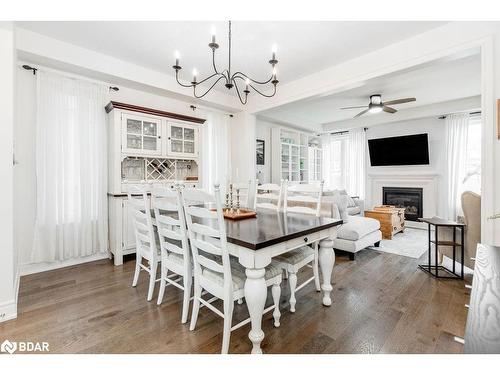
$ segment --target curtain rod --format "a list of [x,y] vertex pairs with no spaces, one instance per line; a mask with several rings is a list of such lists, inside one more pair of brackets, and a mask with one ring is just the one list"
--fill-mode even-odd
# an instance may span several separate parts
[[[479,111],[473,111],[475,112],[470,112],[469,115],[479,115],[483,112]],[[449,114],[447,115],[443,115],[438,117],[438,119],[446,119],[448,115],[451,115]],[[458,112],[461,113],[468,113],[466,112]]]
[[20,65],[23,69],[32,71],[34,76],[39,70],[43,71],[56,74],[66,78],[75,80],[77,79],[93,83],[104,85],[109,85],[109,91],[119,91],[119,87],[113,85],[108,82],[93,79],[83,76],[59,70],[46,67],[34,67],[27,64]]
[[[345,130],[345,131],[332,132],[328,134],[332,135],[341,135],[349,133],[349,130]],[[365,127],[362,129],[366,132],[368,129],[369,128]]]

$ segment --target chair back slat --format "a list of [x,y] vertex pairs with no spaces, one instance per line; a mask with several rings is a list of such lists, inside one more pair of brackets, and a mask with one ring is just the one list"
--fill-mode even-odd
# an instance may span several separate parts
[[321,205],[323,192],[323,180],[319,185],[315,184],[301,184],[291,185],[285,184],[284,193],[284,212],[291,212],[320,216]]
[[256,208],[260,208],[273,209],[279,211],[281,206],[282,195],[284,182],[282,181],[280,185],[269,183],[262,184],[260,185],[256,184],[254,206]]
[[180,188],[177,184],[175,189],[171,189],[165,185],[154,185],[152,191],[152,199],[158,231],[158,236],[160,240],[160,246],[162,255],[162,259],[168,259],[171,252],[183,256],[183,262],[185,268],[191,267],[191,258],[190,254],[185,216],[182,204],[182,199],[180,193]]
[[209,219],[217,219],[217,212],[203,207],[191,206],[189,206],[185,209],[187,214],[200,218]]
[[[213,282],[204,276],[204,271],[208,270],[216,272],[222,275],[224,282],[224,287],[228,290],[232,290],[232,282],[230,260],[227,248],[227,243],[225,225],[222,209],[222,203],[220,193],[219,185],[214,185],[214,195],[202,190],[187,188],[183,189],[182,194],[182,199],[185,212],[191,248],[193,256],[195,275],[195,279],[203,286]],[[220,264],[215,260],[220,258]]]
[[204,256],[199,256],[198,259],[199,262],[201,267],[207,268],[211,270],[219,273],[224,274],[224,269],[223,265],[220,264],[214,260]]
[[133,225],[136,241],[136,249],[137,255],[145,258],[152,262],[156,261],[158,257],[157,247],[151,212],[150,200],[145,186],[131,184],[127,186],[127,205]]
[[222,256],[222,252],[220,248],[214,245],[213,243],[205,241],[195,239],[191,242],[200,250],[204,250],[203,251],[212,255],[215,255]]
[[191,230],[195,233],[204,236],[209,236],[211,237],[218,238],[220,235],[219,231],[209,226],[197,223],[193,223]]
[[158,224],[159,223],[170,226],[179,226],[181,225],[181,221],[172,217],[160,214],[158,217],[155,213],[155,217]]

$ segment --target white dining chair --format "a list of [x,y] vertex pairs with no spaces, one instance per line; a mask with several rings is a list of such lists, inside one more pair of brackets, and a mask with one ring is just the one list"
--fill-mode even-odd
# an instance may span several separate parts
[[[127,201],[130,216],[132,220],[136,241],[136,262],[134,276],[132,286],[136,288],[138,281],[140,271],[145,270],[149,275],[149,286],[147,300],[150,301],[153,296],[156,279],[157,267],[161,260],[157,246],[151,213],[151,207],[146,188],[140,185],[128,185],[127,189],[128,203]],[[148,265],[143,265],[143,259],[147,261]]]
[[[154,185],[152,191],[152,199],[161,251],[161,267],[160,288],[157,301],[159,306],[162,302],[166,286],[169,284],[183,290],[183,300],[181,322],[186,323],[188,318],[192,281],[192,266],[191,257],[187,234],[186,222],[180,194],[181,185],[178,185],[173,189],[165,185]],[[173,275],[168,275],[170,271]]]
[[285,181],[281,180],[281,185],[271,183],[267,183],[259,185],[257,180],[255,192],[255,202],[254,209],[260,208],[271,209],[279,211],[280,210],[283,191],[283,186],[285,185]]
[[[250,322],[250,318],[232,326],[232,320],[234,301],[244,298],[244,286],[246,278],[245,270],[237,261],[229,256],[227,245],[226,231],[222,208],[219,185],[215,185],[214,195],[202,190],[187,188],[182,191],[183,208],[185,212],[194,265],[194,299],[191,319],[190,330],[194,330],[197,322],[200,305],[205,306],[224,319],[222,353],[228,353],[231,331],[235,330]],[[273,309],[274,324],[277,328],[280,323],[279,300],[281,292],[280,284],[282,279],[281,270],[273,261],[266,269],[265,275],[266,285],[272,287],[273,305],[263,310],[265,314]],[[211,303],[218,299],[223,300],[223,313],[215,307]],[[208,300],[202,298],[203,289],[215,297]],[[203,207],[198,203],[203,202]]]
[[[303,288],[314,279],[316,291],[321,291],[320,286],[318,258],[318,241],[311,246],[303,246],[299,248],[283,254],[275,258],[280,267],[286,272],[289,282],[290,292],[290,311],[295,313],[296,299],[296,292]],[[320,216],[321,205],[323,190],[323,181],[319,185],[315,184],[298,184],[291,186],[285,183],[284,192],[284,205],[283,210],[285,215],[289,213],[295,213],[309,215]],[[299,270],[306,266],[311,267],[313,271],[313,276],[297,287],[297,274]]]
[[[230,182],[233,186],[233,201],[236,202],[236,190],[239,190],[240,194],[240,202],[241,208],[253,209],[255,204],[254,202],[255,198],[254,188],[253,187],[254,183],[251,179],[246,182]],[[229,193],[229,183],[227,187]],[[222,202],[223,205],[226,202]]]

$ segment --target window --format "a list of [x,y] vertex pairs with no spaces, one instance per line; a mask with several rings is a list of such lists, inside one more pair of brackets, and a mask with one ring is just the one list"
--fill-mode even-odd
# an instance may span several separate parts
[[323,145],[324,149],[328,147],[329,152],[325,152],[324,158],[324,168],[325,184],[327,188],[334,189],[342,189],[346,187],[347,183],[346,165],[347,161],[347,157],[346,152],[348,139],[346,135],[342,135],[338,136],[332,136],[327,146]]
[[481,191],[481,121],[481,116],[476,115],[469,118],[466,158],[466,172],[462,183],[461,190],[462,192],[467,191],[472,191],[480,195]]

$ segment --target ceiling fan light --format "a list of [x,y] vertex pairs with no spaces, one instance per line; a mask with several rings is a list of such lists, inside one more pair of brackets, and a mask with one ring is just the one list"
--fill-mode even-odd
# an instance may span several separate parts
[[373,106],[369,109],[369,113],[378,113],[382,112],[383,108],[380,106]]

